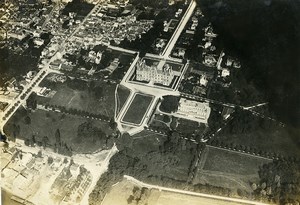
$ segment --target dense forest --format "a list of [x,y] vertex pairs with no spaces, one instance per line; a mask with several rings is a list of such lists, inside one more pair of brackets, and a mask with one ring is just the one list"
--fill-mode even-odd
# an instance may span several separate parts
[[198,4],[206,17],[211,21],[215,30],[219,35],[218,40],[225,49],[226,53],[237,57],[241,60],[243,67],[243,71],[249,83],[254,83],[261,91],[265,92],[268,101],[272,110],[280,120],[296,127],[300,127],[300,111],[299,107],[300,101],[299,71],[300,63],[299,57],[300,49],[300,2],[292,0],[283,1],[277,0],[256,0],[252,1],[242,0],[237,1],[227,0],[198,0]]

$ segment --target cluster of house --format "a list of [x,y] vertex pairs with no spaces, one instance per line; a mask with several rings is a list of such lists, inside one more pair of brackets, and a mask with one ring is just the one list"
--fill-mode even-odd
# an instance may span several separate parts
[[190,42],[194,35],[199,23],[199,18],[204,16],[203,15],[202,12],[199,7],[198,7],[191,18],[189,20],[184,33],[182,33],[178,42],[177,41],[176,46],[172,51],[172,56],[183,59],[185,56],[186,51],[186,47],[190,44]]
[[177,47],[172,50],[172,55],[179,58],[184,58],[186,51],[186,49],[179,47]]
[[10,19],[13,14],[14,16],[14,12],[15,6],[12,2],[8,1],[1,1],[0,6],[0,21],[1,23],[5,23]]
[[[14,194],[22,197],[23,198],[27,198],[30,196],[34,195],[37,190],[35,186],[37,181],[41,179],[40,178],[41,170],[45,170],[45,166],[47,163],[47,157],[42,158],[38,156],[31,153],[26,153],[16,149],[12,147],[4,153],[1,159],[1,167],[3,178],[2,182],[2,186],[6,188],[7,190],[11,190]],[[55,160],[55,164],[54,162],[53,165],[59,167],[61,164]]]
[[205,96],[207,93],[207,89],[208,91],[209,84],[214,77],[215,70],[207,66],[199,64],[194,64],[196,65],[191,65],[191,70],[190,72],[191,76],[186,79],[188,80],[194,77],[194,75],[199,76],[199,80],[197,81],[193,87],[192,94]]
[[[76,13],[70,12],[69,15],[61,15],[61,12],[64,6],[63,4],[58,4],[61,6],[55,7],[54,7],[51,13],[51,16],[49,16],[47,21],[44,23],[43,28],[44,30],[49,31],[54,35],[59,35],[63,36],[64,35],[68,35],[71,31],[73,29],[72,25],[76,25],[82,22],[81,21],[80,19],[74,19]],[[70,29],[66,29],[66,27],[64,27],[65,23],[65,22],[69,22],[65,25],[68,27],[70,27]]]
[[7,33],[7,37],[10,38],[10,37],[13,38],[20,40],[22,40],[27,34],[27,33],[22,27],[17,25],[18,26],[12,26],[12,27]]
[[[48,4],[47,5],[47,1],[40,0],[38,1],[33,1],[35,0],[30,1],[21,0],[16,4],[11,4],[14,6],[8,10],[13,12],[9,19],[10,21],[9,23],[11,27],[8,32],[8,36],[14,38],[21,40],[22,39],[29,33],[34,33],[43,31],[43,27],[46,22],[46,19],[50,16],[48,15],[52,12],[53,6],[54,5]],[[35,6],[39,4],[39,5],[44,5],[40,8]],[[55,24],[51,24],[51,23],[48,25],[57,25]],[[54,18],[51,20],[56,19],[58,18]]]
[[18,81],[13,77],[5,83],[5,89],[9,91],[10,92],[18,92],[22,90],[33,78],[37,73],[36,71],[29,71],[26,75],[22,76],[23,78],[22,80]]
[[[43,177],[48,176],[48,177],[58,175],[53,184],[49,184],[52,190],[44,190],[43,193],[48,193],[54,201],[57,195],[66,194],[60,201],[61,204],[78,204],[75,202],[81,201],[84,195],[91,184],[92,180],[92,176],[90,172],[82,166],[73,162],[60,157],[45,155],[41,152],[37,154],[36,153],[26,152],[19,150],[14,147],[11,147],[1,154],[1,173],[3,177],[1,181],[1,186],[16,196],[11,198],[11,199],[17,202],[22,202],[22,204],[33,204],[27,201],[34,200],[36,193],[43,195],[40,189],[45,189],[45,187],[37,187],[36,185]],[[62,167],[70,172],[71,177],[64,175],[61,171]],[[55,190],[59,187],[60,191]],[[27,199],[26,203],[23,199]],[[54,202],[51,200],[50,204]],[[61,184],[61,182],[65,183]]]
[[215,67],[217,63],[218,57],[218,55],[214,52],[216,52],[216,48],[213,44],[213,40],[217,37],[217,34],[215,34],[211,25],[210,23],[208,26],[204,28],[205,33],[205,37],[202,39],[204,44],[203,47],[203,64],[210,67]]
[[[61,48],[62,36],[54,36],[50,39],[50,43],[42,50],[40,57],[41,61],[39,67],[43,67],[43,65],[49,62],[50,58],[54,57],[54,60],[57,60],[62,59],[63,56]],[[67,44],[63,49],[69,49],[70,45]],[[55,65],[55,61],[50,64],[50,67]],[[80,47],[80,45],[77,46]]]
[[[241,67],[241,66],[240,62],[236,59],[230,56],[224,54],[226,53],[222,51],[220,55],[217,63],[218,77],[222,80],[226,79],[230,74],[231,69],[237,69]],[[224,85],[226,87],[230,85],[230,81],[229,83],[223,83],[223,87]]]
[[92,50],[88,53],[88,55],[83,57],[84,60],[90,62],[97,64],[99,64],[102,58],[102,52],[98,51],[99,52],[96,52]]
[[[68,168],[67,166],[56,179],[51,187],[50,193],[52,193],[52,197],[55,199],[56,198],[61,199],[60,205],[61,204],[78,204],[81,200],[88,188],[91,184],[92,180],[92,176],[91,174],[83,165],[81,166],[78,164],[71,161],[71,162]],[[70,171],[71,176],[69,177],[62,173]]]
[[116,5],[109,5],[104,8],[104,6],[96,9],[86,20],[84,25],[78,31],[75,36],[81,38],[86,38],[91,40],[96,39],[102,43],[106,44],[110,44],[111,40],[118,44],[126,38],[130,41],[134,40],[141,35],[151,29],[154,22],[153,20],[144,20],[136,21],[136,15],[129,10],[130,13],[127,15],[121,15],[117,17],[108,15],[107,10],[111,7]]

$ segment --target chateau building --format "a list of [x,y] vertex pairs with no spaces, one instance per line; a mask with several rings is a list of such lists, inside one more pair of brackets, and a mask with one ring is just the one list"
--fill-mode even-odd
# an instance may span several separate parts
[[151,65],[146,65],[145,60],[141,60],[137,62],[136,73],[136,79],[139,81],[144,81],[161,84],[166,86],[170,85],[175,75],[173,70],[171,66],[167,63],[165,61],[161,61],[158,63],[154,63]]

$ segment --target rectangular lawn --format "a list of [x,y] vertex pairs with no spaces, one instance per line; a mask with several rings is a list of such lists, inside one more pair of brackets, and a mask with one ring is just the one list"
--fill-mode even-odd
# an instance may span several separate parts
[[153,96],[146,95],[142,94],[136,94],[133,99],[129,107],[122,120],[122,121],[131,123],[136,124],[141,124],[142,121],[146,113],[150,106],[153,99]]
[[271,162],[271,160],[249,155],[244,153],[221,149],[215,147],[207,146],[205,150],[202,153],[201,160],[198,167],[197,172],[193,181],[194,184],[209,184],[214,186],[227,188],[236,193],[240,189],[248,192],[248,193],[253,191],[250,185],[251,182],[258,183],[259,181],[259,176],[258,172],[261,165]]
[[241,153],[223,150],[218,148],[210,147],[209,146],[208,154],[203,168],[204,170],[215,171],[223,172],[233,174],[250,175],[258,172],[259,166],[260,166],[268,162],[270,162],[270,160],[265,159],[256,157]]

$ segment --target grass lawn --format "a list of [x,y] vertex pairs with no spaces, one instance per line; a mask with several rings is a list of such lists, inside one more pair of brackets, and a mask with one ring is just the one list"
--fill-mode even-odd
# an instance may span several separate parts
[[118,114],[124,105],[130,94],[130,90],[127,88],[123,86],[119,85],[118,84],[117,91],[117,112]]
[[253,182],[257,183],[259,181],[259,177],[258,172],[261,165],[271,162],[270,160],[260,158],[240,153],[208,146],[202,153],[201,160],[199,164],[198,169],[193,182],[195,184],[208,184],[221,187],[228,188],[236,192],[239,189],[249,192],[253,191],[252,190],[249,183]]
[[[24,139],[31,139],[34,134],[35,136],[36,142],[42,142],[44,136],[47,136],[48,142],[49,147],[53,148],[55,141],[55,133],[58,128],[60,132],[61,141],[65,143],[75,152],[83,153],[92,152],[101,148],[104,148],[105,146],[100,139],[92,141],[87,135],[85,139],[78,139],[77,134],[78,127],[79,125],[88,121],[95,127],[102,130],[106,135],[110,135],[113,131],[109,129],[108,123],[103,122],[84,118],[72,115],[68,115],[50,111],[38,110],[31,112],[27,112],[24,108],[20,108],[13,116],[4,127],[5,133],[9,136],[13,136],[13,125],[15,124],[20,126],[20,132],[17,136],[17,138]],[[27,115],[31,120],[30,124],[26,124],[25,121]]]
[[127,111],[122,120],[123,121],[135,124],[140,124],[142,121],[147,111],[150,106],[153,99],[153,97],[148,95],[139,94],[137,93],[134,97]]
[[82,80],[80,89],[72,88],[66,83],[61,84],[54,89],[58,92],[51,98],[38,97],[38,102],[44,104],[46,103],[50,105],[62,106],[68,109],[73,109],[82,110],[87,112],[97,114],[101,114],[110,117],[114,117],[114,109],[115,109],[114,105],[115,101],[114,95],[116,84],[109,84],[105,82],[97,82],[96,84],[99,88],[103,89],[102,97],[98,98],[89,90],[88,83]]

